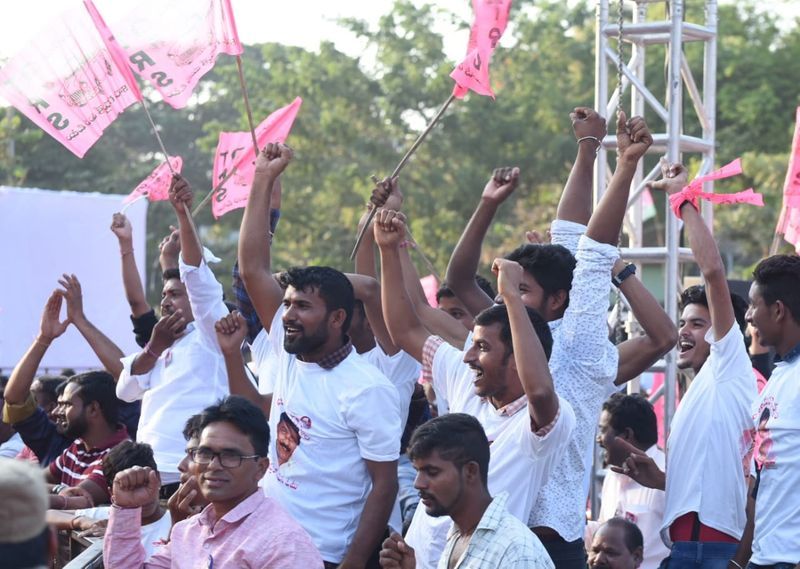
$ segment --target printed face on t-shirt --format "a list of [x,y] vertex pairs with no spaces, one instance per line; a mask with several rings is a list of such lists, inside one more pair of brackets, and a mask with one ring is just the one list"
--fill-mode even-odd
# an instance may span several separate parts
[[280,420],[277,427],[276,444],[276,450],[279,465],[283,465],[289,461],[295,450],[301,441],[299,430],[297,427],[285,413],[281,413]]
[[636,569],[642,564],[642,548],[638,548],[633,551],[628,550],[625,541],[624,530],[618,526],[605,524],[595,533],[589,555],[588,562],[590,569]]
[[683,310],[679,322],[678,358],[677,363],[678,369],[692,369],[697,373],[705,362],[710,353],[710,345],[705,339],[706,334],[711,327],[711,319],[709,309],[701,304],[693,303],[687,305]]

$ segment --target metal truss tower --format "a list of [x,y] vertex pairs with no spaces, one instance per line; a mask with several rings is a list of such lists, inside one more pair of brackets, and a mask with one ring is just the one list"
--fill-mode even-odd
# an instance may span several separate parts
[[[600,149],[595,171],[595,202],[599,199],[610,178],[609,154],[616,146],[614,119],[621,98],[629,97],[630,107],[622,109],[630,116],[645,116],[654,135],[654,142],[650,154],[665,155],[670,162],[689,161],[687,154],[699,155],[701,164],[698,176],[712,171],[714,166],[716,98],[717,42],[717,0],[705,0],[705,20],[702,24],[685,21],[685,0],[596,0],[596,50],[595,107],[608,118],[609,133]],[[639,165],[631,190],[624,230],[628,238],[628,247],[621,250],[623,258],[637,264],[658,264],[664,268],[664,306],[667,313],[677,321],[681,263],[694,261],[690,250],[679,246],[680,229],[678,220],[666,209],[660,246],[644,243],[642,195],[645,183],[659,177],[660,171],[657,161],[649,172],[644,171],[644,159]],[[674,347],[652,370],[665,372],[664,388],[651,395],[651,401],[664,397],[664,429],[668,430],[676,405],[676,351]],[[660,97],[649,87],[645,71],[648,56],[665,57],[658,62],[664,65],[665,93]],[[701,82],[697,81],[683,49],[691,43],[699,44],[704,55]],[[712,225],[712,208],[704,201],[703,214],[707,224]],[[629,385],[629,391],[638,391],[638,380]],[[694,111],[683,108],[685,98]],[[703,190],[713,191],[708,183]]]

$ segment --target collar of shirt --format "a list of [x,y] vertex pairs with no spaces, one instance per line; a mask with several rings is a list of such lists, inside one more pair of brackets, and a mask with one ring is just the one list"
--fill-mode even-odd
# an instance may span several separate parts
[[345,360],[352,350],[353,346],[349,337],[345,335],[345,343],[339,348],[324,356],[316,363],[322,368],[326,370],[330,370],[334,368]]
[[254,512],[266,499],[262,489],[258,488],[252,494],[241,502],[221,518],[215,521],[214,506],[210,504],[201,512],[198,518],[198,524],[208,527],[211,534],[216,529],[222,530],[228,525],[236,523]]
[[788,363],[792,363],[800,354],[800,344],[798,344],[794,347],[782,357],[776,356],[776,360]]
[[[514,415],[527,405],[527,397],[524,395],[516,400],[511,402],[500,408],[493,408],[494,413],[499,416],[510,417]],[[490,405],[491,404],[488,398],[483,398],[481,400]]]
[[82,446],[86,451],[101,450],[109,449],[130,438],[129,434],[125,425],[120,424],[114,434],[100,445],[95,447],[90,447],[82,438],[76,439],[75,444],[78,446]]
[[[506,504],[508,497],[508,492],[501,492],[495,496],[483,514],[474,531],[473,536],[478,530],[497,531],[506,509]],[[461,533],[454,522],[448,533],[448,540],[455,535]]]

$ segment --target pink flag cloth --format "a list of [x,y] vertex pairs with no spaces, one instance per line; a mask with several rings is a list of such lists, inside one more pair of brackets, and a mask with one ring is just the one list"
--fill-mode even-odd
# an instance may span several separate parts
[[183,161],[181,157],[178,156],[174,157],[169,157],[169,164],[164,162],[158,166],[123,200],[123,204],[128,204],[145,195],[149,201],[163,201],[169,199],[168,192],[172,178],[171,165],[173,170],[177,173],[181,173]]
[[[250,131],[229,133],[221,131],[214,162],[212,179],[219,183],[227,177],[229,179],[215,189],[212,199],[212,213],[216,219],[232,210],[245,207],[248,199],[255,172],[255,162],[256,156]],[[285,142],[303,100],[298,96],[292,103],[275,111],[256,127],[256,138],[260,149],[270,142]],[[232,169],[234,173],[228,177]]]
[[99,33],[87,9],[79,5],[61,15],[36,35],[33,42],[21,48],[0,71],[0,93],[9,103],[81,159],[112,122],[129,106],[137,101],[138,92],[131,86]]
[[198,82],[215,64],[218,54],[241,55],[243,51],[236,28],[230,0],[137,0],[125,0],[130,7],[128,15],[112,25],[120,44],[127,54],[127,59],[132,70],[156,89],[167,103],[174,108],[185,108]]
[[465,59],[458,65],[450,75],[456,82],[452,93],[455,97],[461,99],[471,90],[478,94],[494,98],[494,93],[491,88],[489,73],[489,65],[492,54],[507,25],[512,0],[472,0],[474,15]]
[[438,302],[436,296],[439,286],[439,284],[435,276],[431,274],[425,277],[420,278],[420,283],[423,289],[426,298],[430,306],[437,308],[438,306]]
[[783,195],[783,203],[777,227],[776,232],[783,235],[785,240],[793,245],[797,253],[800,254],[800,106],[796,111],[796,122],[789,164],[785,181]]
[[705,182],[733,177],[742,173],[741,158],[737,159],[719,169],[708,174],[697,178],[691,182],[679,192],[669,196],[670,207],[680,220],[680,208],[684,202],[689,201],[695,208],[699,210],[699,200],[704,199],[716,204],[746,203],[759,206],[764,206],[762,194],[756,193],[752,188],[732,194],[723,194],[703,192],[702,187]]

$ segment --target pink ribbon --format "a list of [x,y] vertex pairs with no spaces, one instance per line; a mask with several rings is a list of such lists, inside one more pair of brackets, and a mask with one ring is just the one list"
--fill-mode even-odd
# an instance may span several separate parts
[[747,203],[758,206],[764,206],[762,194],[757,193],[751,188],[732,194],[723,194],[703,192],[702,187],[705,182],[733,177],[742,173],[741,157],[737,159],[719,169],[708,174],[697,178],[691,182],[679,192],[669,196],[670,207],[677,217],[681,220],[680,208],[687,200],[699,211],[699,200],[704,199],[715,204]]

